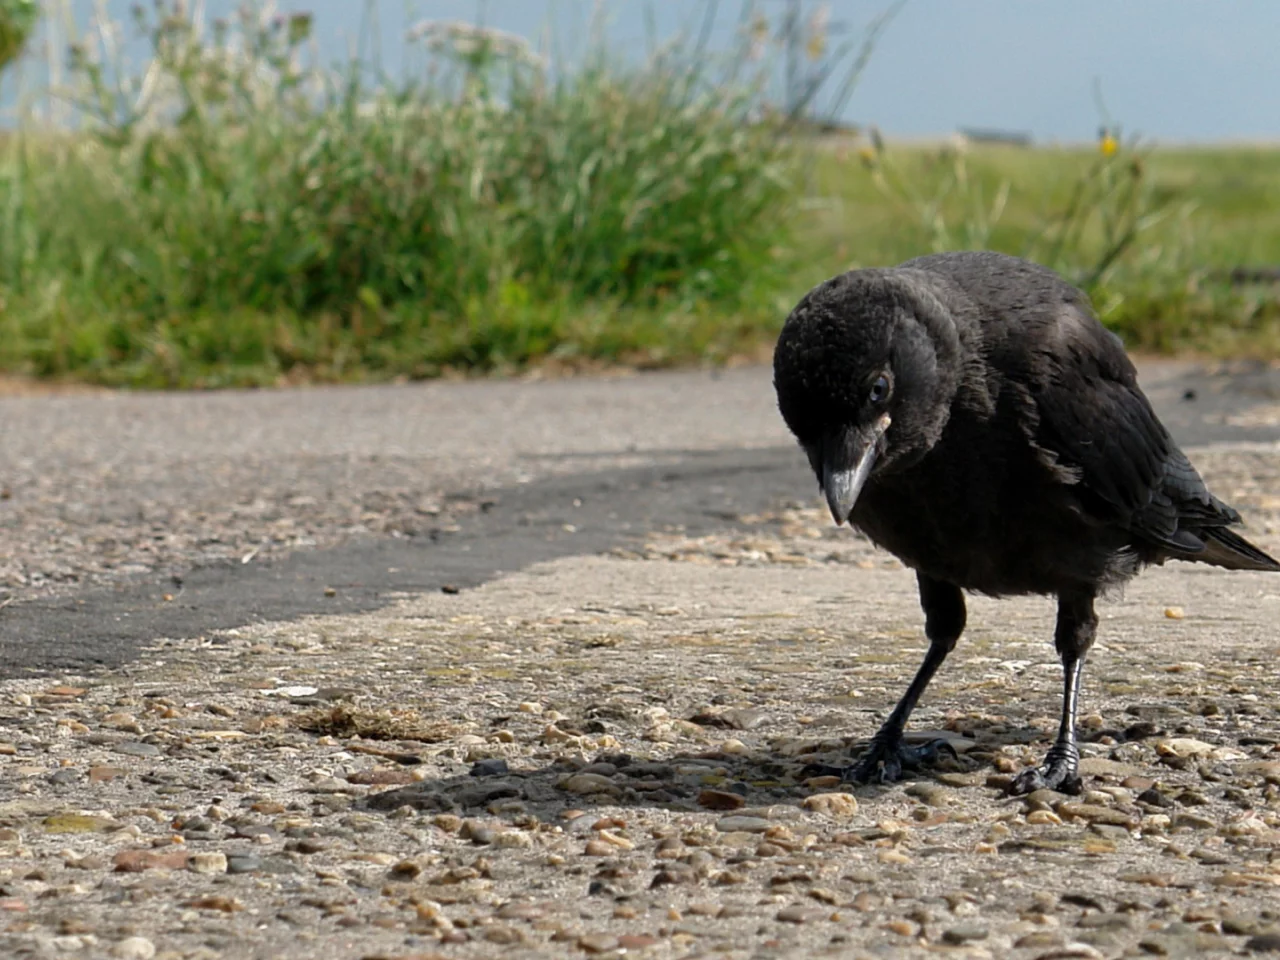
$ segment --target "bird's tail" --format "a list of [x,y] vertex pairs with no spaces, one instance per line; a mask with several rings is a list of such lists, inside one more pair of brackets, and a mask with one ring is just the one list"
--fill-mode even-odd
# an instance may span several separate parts
[[1202,528],[1199,533],[1205,542],[1205,550],[1194,557],[1195,560],[1234,570],[1280,571],[1280,562],[1270,556],[1239,535],[1224,527]]

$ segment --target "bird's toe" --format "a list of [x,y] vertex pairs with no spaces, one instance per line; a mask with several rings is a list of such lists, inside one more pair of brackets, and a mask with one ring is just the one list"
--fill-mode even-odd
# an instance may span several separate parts
[[909,746],[901,739],[890,742],[874,739],[864,756],[844,773],[844,779],[849,782],[862,784],[873,783],[892,783],[902,778],[904,770],[915,770],[935,764],[945,753],[954,759],[957,755],[953,747],[945,740],[939,739],[917,746]]
[[1008,788],[1008,793],[1012,795],[1026,795],[1041,789],[1047,789],[1074,795],[1082,792],[1082,783],[1077,771],[1078,764],[1072,758],[1049,756],[1044,764],[1024,770],[1018,774]]

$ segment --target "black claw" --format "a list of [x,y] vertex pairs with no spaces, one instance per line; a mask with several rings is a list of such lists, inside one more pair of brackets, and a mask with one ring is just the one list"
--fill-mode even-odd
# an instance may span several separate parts
[[1078,754],[1074,751],[1061,751],[1052,748],[1041,765],[1027,769],[1018,774],[1008,788],[1009,795],[1025,795],[1041,789],[1048,789],[1076,796],[1083,791],[1082,781],[1078,774]]
[[844,771],[844,780],[854,783],[891,783],[901,778],[904,770],[916,770],[936,763],[944,751],[954,758],[959,757],[950,743],[943,739],[934,740],[916,747],[908,746],[901,738],[890,742],[873,739],[867,751],[856,764]]

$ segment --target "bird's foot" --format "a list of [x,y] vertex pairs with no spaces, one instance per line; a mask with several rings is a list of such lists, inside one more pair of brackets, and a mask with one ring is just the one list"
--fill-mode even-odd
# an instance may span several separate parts
[[1078,774],[1079,754],[1074,744],[1059,743],[1050,748],[1043,764],[1023,770],[1009,786],[1008,791],[1010,795],[1025,795],[1041,789],[1048,789],[1068,794],[1078,794],[1082,792],[1082,781]]
[[939,739],[916,746],[910,746],[899,736],[892,738],[883,738],[876,736],[856,763],[838,772],[844,781],[857,784],[888,783],[901,779],[904,770],[915,770],[934,764],[945,754],[957,758],[956,750],[944,739]]

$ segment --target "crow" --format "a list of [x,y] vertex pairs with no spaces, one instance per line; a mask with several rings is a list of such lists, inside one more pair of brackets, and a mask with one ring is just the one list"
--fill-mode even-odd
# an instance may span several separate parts
[[1202,562],[1233,570],[1280,571],[1280,563],[1231,530],[1241,516],[1211,493],[1153,411],[1120,340],[1098,321],[1085,294],[1044,266],[989,251],[921,256],[894,268],[852,270],[817,286],[800,301],[783,325],[774,353],[774,381],[780,413],[805,452],[837,525],[847,522],[915,570],[929,647],[919,671],[856,765],[841,772],[852,782],[890,781],[938,756],[938,743],[912,749],[903,740],[903,728],[922,693],[957,642],[967,621],[964,590],[994,596],[1039,594],[1057,597],[1055,644],[1065,673],[1059,734],[1042,764],[1022,771],[1008,789],[1017,795],[1045,787],[1078,793],[1077,704],[1085,659],[1096,635],[1095,598],[1152,565],[1171,559]]

